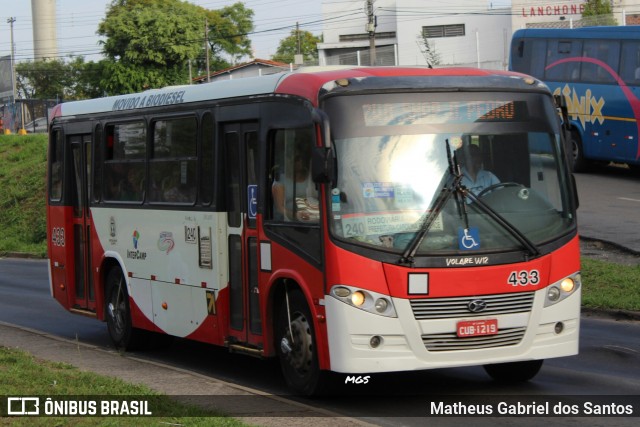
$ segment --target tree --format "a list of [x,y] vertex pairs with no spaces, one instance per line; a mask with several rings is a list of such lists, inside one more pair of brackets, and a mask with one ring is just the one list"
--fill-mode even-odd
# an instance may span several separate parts
[[18,93],[18,97],[24,98],[55,99],[60,99],[65,97],[66,88],[69,86],[70,81],[69,66],[62,60],[52,60],[48,61],[29,61],[16,64],[16,84]]
[[246,55],[251,55],[251,42],[247,35],[254,30],[253,19],[254,11],[246,8],[243,3],[239,2],[218,10],[212,10],[207,12],[207,19],[209,26],[209,42],[212,54],[211,58],[213,62],[224,62],[222,55],[225,53],[231,57],[231,62],[235,63],[241,58]]
[[424,57],[428,67],[431,68],[441,63],[440,54],[436,51],[434,43],[430,43],[426,36],[422,33],[418,36],[418,40],[417,42],[420,50]]
[[610,0],[586,0],[584,11],[582,14],[582,24],[586,26],[597,26],[618,25],[616,20],[613,15],[611,4]]
[[298,45],[300,45],[300,54],[302,54],[305,63],[311,62],[316,64],[318,60],[318,55],[317,44],[323,41],[322,35],[316,36],[307,31],[302,31],[294,29],[291,32],[289,36],[281,40],[275,55],[272,56],[271,60],[287,63],[293,63],[296,54],[298,54]]
[[199,6],[178,0],[113,0],[104,19],[98,27],[98,34],[107,38],[103,43],[103,52],[107,58],[102,65],[104,72],[100,85],[108,95],[135,92],[142,90],[187,82],[189,61],[194,59],[197,69],[196,73],[202,73],[206,67],[204,60],[205,21],[214,31],[209,36],[210,44],[219,48],[212,56],[212,64],[226,66],[220,55],[225,52],[235,58],[250,52],[251,47],[247,34],[253,27],[252,20],[253,12],[240,3],[215,11],[210,11]]
[[18,63],[16,67],[18,93],[20,97],[28,99],[43,99],[76,100],[102,96],[103,92],[100,87],[100,80],[103,73],[102,64],[93,62],[86,63],[83,57],[77,57],[69,60],[30,61]]

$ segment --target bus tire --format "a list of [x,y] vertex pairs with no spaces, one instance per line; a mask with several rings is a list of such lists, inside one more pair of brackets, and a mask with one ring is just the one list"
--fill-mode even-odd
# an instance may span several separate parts
[[573,172],[585,172],[589,170],[591,164],[584,156],[583,145],[579,134],[574,129],[570,133],[570,137],[572,161],[572,168]]
[[484,369],[493,380],[503,383],[518,383],[528,381],[535,377],[541,368],[544,360],[533,360],[529,361],[515,362],[484,365]]
[[[288,296],[290,314],[287,313],[286,295],[278,309],[275,326],[275,347],[285,381],[292,391],[298,394],[306,396],[318,395],[321,390],[322,381],[324,376],[319,367],[317,351],[316,337],[310,310],[302,293],[298,290],[288,290]],[[291,321],[291,328],[289,328],[289,317]]]
[[111,339],[116,348],[123,351],[134,349],[136,341],[136,331],[132,326],[130,306],[126,283],[123,273],[119,268],[112,268],[108,273],[106,285],[106,319],[108,331]]

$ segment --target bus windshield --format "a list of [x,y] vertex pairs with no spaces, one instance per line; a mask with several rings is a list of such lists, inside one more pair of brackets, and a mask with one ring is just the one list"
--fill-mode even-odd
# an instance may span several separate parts
[[[569,201],[568,182],[557,119],[550,98],[539,94],[490,93],[398,94],[344,96],[327,99],[326,105],[331,121],[338,168],[337,185],[332,191],[330,203],[330,223],[334,237],[349,242],[401,253],[413,243],[417,232],[426,227],[426,235],[415,252],[419,255],[458,253],[462,251],[504,251],[523,250],[523,240],[538,246],[566,234],[575,225]],[[464,192],[452,191],[451,177],[458,177],[457,184]]]

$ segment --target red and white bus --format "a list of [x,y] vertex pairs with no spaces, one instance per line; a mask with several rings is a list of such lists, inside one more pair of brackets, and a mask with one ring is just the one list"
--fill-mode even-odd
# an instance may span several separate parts
[[279,357],[286,381],[296,393],[311,394],[320,389],[329,371],[356,375],[481,364],[496,379],[527,380],[536,375],[544,359],[577,354],[581,290],[575,190],[563,146],[561,126],[552,97],[544,83],[520,74],[472,69],[347,68],[282,74],[163,89],[58,105],[51,116],[48,181],[48,240],[51,293],[66,309],[105,321],[115,346],[126,349],[140,345],[151,337],[175,336],[206,342],[260,357]]

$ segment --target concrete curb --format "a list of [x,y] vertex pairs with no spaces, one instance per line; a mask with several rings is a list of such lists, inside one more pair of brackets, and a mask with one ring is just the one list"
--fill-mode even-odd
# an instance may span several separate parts
[[[70,364],[81,370],[118,378],[130,383],[144,384],[152,389],[185,402],[223,413],[253,425],[270,427],[275,426],[294,426],[311,424],[315,426],[364,427],[374,425],[359,420],[279,396],[272,395],[252,388],[238,385],[184,369],[144,359],[34,330],[5,322],[0,322],[0,346],[19,349],[28,353],[39,359]],[[248,402],[252,404],[238,404]]]

